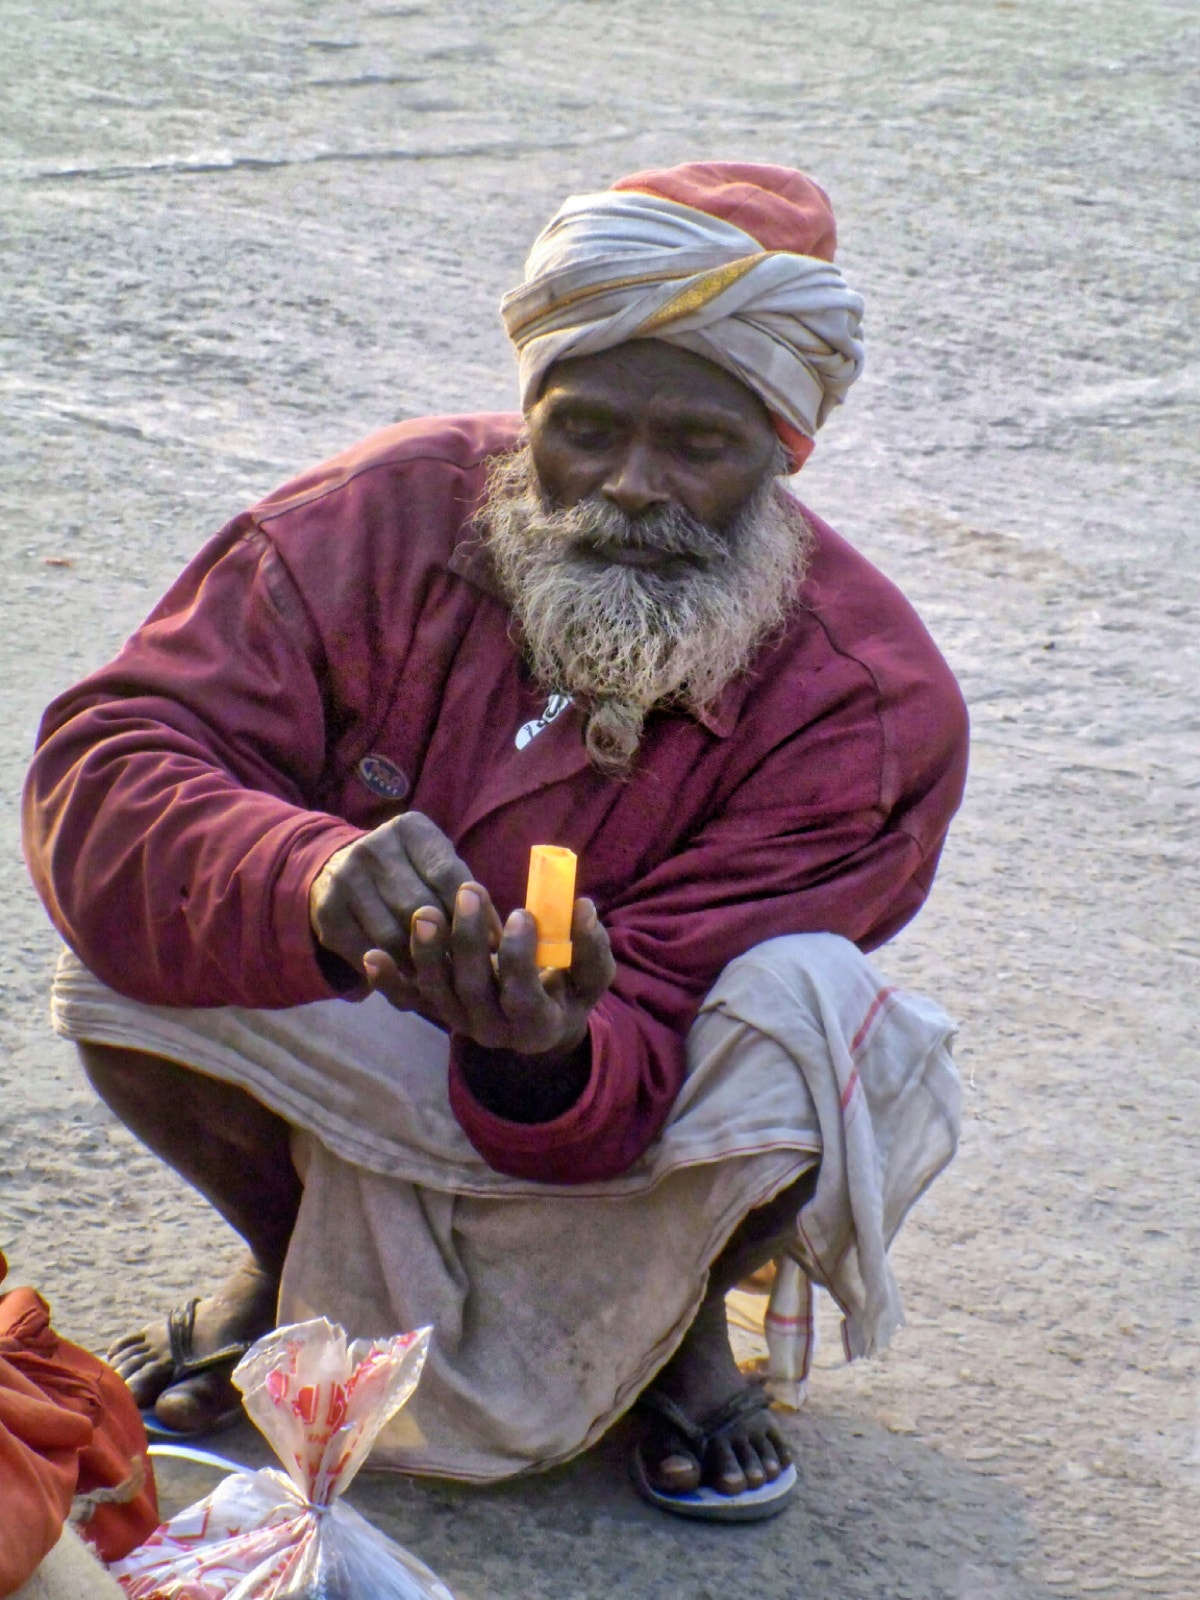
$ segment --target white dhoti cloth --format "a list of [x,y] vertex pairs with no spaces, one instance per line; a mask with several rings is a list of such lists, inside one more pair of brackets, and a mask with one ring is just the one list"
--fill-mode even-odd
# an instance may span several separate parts
[[[53,1025],[64,1037],[152,1052],[245,1089],[290,1123],[305,1189],[281,1284],[279,1321],[326,1315],[355,1336],[380,1336],[432,1323],[432,1349],[418,1392],[381,1438],[374,1464],[483,1482],[562,1462],[593,1444],[628,1407],[677,1347],[703,1299],[708,1267],[743,1218],[820,1160],[815,1192],[799,1217],[790,1257],[843,1308],[848,1354],[869,1354],[884,1344],[901,1320],[899,1296],[885,1251],[910,1206],[955,1153],[961,1089],[949,1052],[954,1025],[932,1001],[888,987],[855,947],[837,936],[809,934],[769,940],[731,963],[708,996],[688,1038],[689,1072],[662,1136],[629,1171],[612,1180],[567,1187],[513,1179],[490,1169],[471,1147],[449,1108],[446,1035],[377,996],[355,1005],[337,999],[284,1011],[150,1007],[125,999],[99,983],[73,955],[64,954],[51,996]],[[797,1376],[786,1319],[777,1315],[772,1351],[783,1378]]]

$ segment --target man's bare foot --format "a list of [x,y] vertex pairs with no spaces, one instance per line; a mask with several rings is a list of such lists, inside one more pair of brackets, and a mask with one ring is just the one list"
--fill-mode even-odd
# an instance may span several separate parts
[[[202,1434],[214,1421],[239,1403],[240,1396],[230,1380],[236,1357],[211,1370],[172,1383],[173,1365],[169,1347],[168,1326],[166,1319],[114,1343],[106,1357],[128,1386],[141,1410],[153,1405],[158,1420],[171,1429],[187,1434]],[[213,1296],[200,1301],[195,1310],[192,1354],[199,1359],[228,1345],[252,1342],[275,1326],[278,1279],[261,1268],[249,1254]]]
[[[776,1420],[765,1410],[747,1415],[711,1442],[701,1462],[688,1440],[661,1415],[646,1415],[640,1447],[646,1477],[654,1488],[668,1494],[682,1494],[705,1485],[732,1497],[777,1478],[793,1457]],[[701,1427],[738,1395],[752,1388],[736,1365],[729,1339],[723,1297],[715,1296],[705,1301],[681,1346],[655,1380],[653,1388],[670,1401],[693,1423]]]

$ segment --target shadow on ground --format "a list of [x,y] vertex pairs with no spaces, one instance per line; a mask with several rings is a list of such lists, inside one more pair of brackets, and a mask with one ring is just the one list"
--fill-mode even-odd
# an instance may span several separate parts
[[[902,1600],[1031,1600],[1048,1593],[1030,1574],[1041,1562],[1021,1501],[1011,1486],[951,1459],[920,1439],[894,1435],[849,1406],[809,1409],[792,1424],[805,1468],[801,1499],[774,1521],[751,1527],[705,1526],[667,1517],[637,1500],[626,1475],[632,1427],[622,1423],[593,1451],[562,1469],[485,1489],[386,1474],[364,1474],[349,1497],[376,1525],[430,1565],[462,1600],[606,1600],[613,1595],[648,1600]],[[160,1494],[165,1515],[188,1503],[212,1485],[208,1470],[173,1461],[160,1463]],[[260,1466],[269,1460],[264,1443],[245,1426],[216,1444],[229,1458]]]

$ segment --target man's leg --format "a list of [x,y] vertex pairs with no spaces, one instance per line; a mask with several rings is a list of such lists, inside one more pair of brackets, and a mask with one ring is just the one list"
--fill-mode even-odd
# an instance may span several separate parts
[[[811,1196],[817,1178],[815,1166],[763,1207],[748,1214],[710,1269],[707,1294],[681,1346],[655,1379],[653,1387],[666,1395],[697,1424],[716,1412],[750,1381],[738,1369],[729,1338],[725,1307],[725,1293],[776,1256],[794,1233],[797,1214]],[[764,1411],[715,1441],[704,1463],[698,1462],[689,1445],[665,1420],[652,1415],[645,1423],[641,1447],[647,1477],[657,1490],[678,1494],[699,1486],[702,1481],[731,1496],[775,1478],[792,1457],[786,1440],[770,1413]]]
[[[216,1293],[196,1308],[194,1348],[198,1357],[234,1341],[253,1340],[274,1326],[279,1279],[300,1202],[301,1186],[291,1161],[289,1125],[242,1090],[156,1056],[129,1049],[83,1043],[77,1046],[87,1075],[103,1101],[140,1140],[206,1198],[248,1245],[246,1257]],[[196,1375],[168,1389],[171,1368],[165,1320],[121,1339],[108,1355],[142,1407],[153,1404],[161,1421],[184,1432],[198,1432],[237,1398],[226,1369]]]

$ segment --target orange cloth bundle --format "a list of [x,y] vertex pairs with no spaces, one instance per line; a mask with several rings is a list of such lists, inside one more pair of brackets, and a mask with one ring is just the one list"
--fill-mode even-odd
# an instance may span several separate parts
[[[22,1288],[0,1295],[0,1561],[0,1596],[11,1594],[28,1579],[58,1540],[77,1498],[114,1490],[118,1499],[97,1504],[78,1529],[104,1561],[116,1560],[144,1540],[159,1522],[145,1432],[133,1398],[121,1380],[104,1362],[55,1334],[46,1302],[32,1289]],[[0,1282],[7,1272],[7,1263],[0,1253]]]

